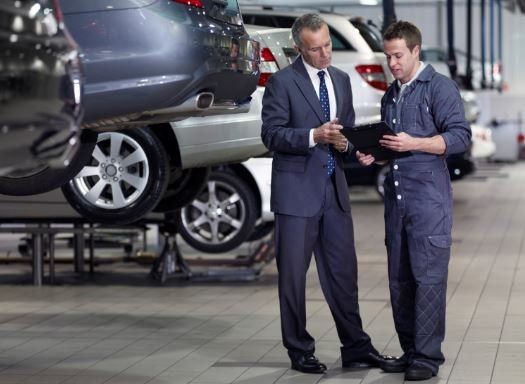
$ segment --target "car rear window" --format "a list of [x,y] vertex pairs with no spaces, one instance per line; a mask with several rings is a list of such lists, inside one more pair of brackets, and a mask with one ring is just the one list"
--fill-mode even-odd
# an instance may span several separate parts
[[355,48],[344,38],[337,31],[330,27],[329,28],[330,35],[332,42],[332,50],[335,51],[355,51]]
[[244,23],[249,24],[264,26],[280,28],[291,28],[296,18],[292,16],[285,16],[263,15],[255,15],[257,14],[249,15],[243,14]]
[[364,39],[372,50],[372,51],[377,52],[383,52],[382,38],[379,33],[375,31],[375,30],[359,21],[353,20],[351,19],[350,21],[358,30],[360,34]]
[[242,25],[243,23],[239,9],[237,0],[210,0],[206,2],[207,4],[207,8],[209,16],[217,20],[225,22],[229,24],[238,25]]
[[[296,18],[292,16],[257,15],[244,14],[243,17],[245,23],[248,24],[258,25],[271,27],[286,28],[291,28]],[[329,27],[330,35],[332,42],[332,49],[335,51],[355,51],[354,47],[344,38],[336,31],[333,28]]]

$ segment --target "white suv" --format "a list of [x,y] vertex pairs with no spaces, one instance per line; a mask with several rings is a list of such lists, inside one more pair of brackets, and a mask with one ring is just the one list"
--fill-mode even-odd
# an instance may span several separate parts
[[[356,124],[380,120],[380,104],[383,94],[392,78],[388,69],[385,57],[380,46],[373,46],[353,23],[353,19],[349,16],[330,13],[320,13],[321,17],[325,20],[329,27],[333,47],[332,64],[349,74],[352,84],[354,107],[356,114]],[[264,9],[260,7],[245,6],[241,9],[244,22],[248,24],[262,25],[273,27],[290,28],[297,17],[308,12],[317,12],[311,10],[303,11],[280,9]]]

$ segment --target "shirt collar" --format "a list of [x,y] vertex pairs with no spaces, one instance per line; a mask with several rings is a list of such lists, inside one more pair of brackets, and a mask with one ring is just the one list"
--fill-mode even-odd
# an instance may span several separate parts
[[420,65],[417,72],[416,73],[412,79],[406,83],[402,84],[399,79],[398,81],[397,79],[397,84],[399,89],[403,89],[407,87],[415,81],[424,69],[426,65],[424,62],[420,61]]
[[309,76],[311,77],[309,78],[318,78],[318,72],[321,71],[325,72],[325,76],[329,76],[329,74],[327,68],[323,69],[318,69],[312,66],[306,62],[302,56],[301,57],[301,58]]

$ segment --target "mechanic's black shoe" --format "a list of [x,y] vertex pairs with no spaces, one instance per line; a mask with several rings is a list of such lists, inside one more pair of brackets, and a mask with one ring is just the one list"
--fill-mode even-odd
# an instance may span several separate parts
[[431,379],[434,376],[437,374],[433,372],[431,368],[425,365],[417,363],[413,363],[405,370],[405,381],[419,381]]

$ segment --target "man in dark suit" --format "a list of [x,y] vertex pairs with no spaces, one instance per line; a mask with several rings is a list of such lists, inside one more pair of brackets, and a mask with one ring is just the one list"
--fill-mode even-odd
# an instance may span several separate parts
[[349,76],[340,70],[330,66],[332,46],[327,24],[316,14],[307,14],[297,19],[291,29],[297,51],[301,54],[293,64],[273,75],[268,81],[263,101],[262,120],[262,139],[267,148],[274,152],[273,161],[271,206],[275,216],[276,257],[279,276],[279,293],[283,342],[288,351],[293,369],[309,373],[323,373],[327,367],[314,356],[315,342],[306,329],[305,290],[306,274],[314,252],[322,289],[334,318],[342,346],[341,350],[343,367],[354,368],[379,367],[388,357],[380,355],[372,345],[370,338],[363,330],[358,304],[357,265],[353,235],[353,226],[347,185],[340,158],[348,153],[348,143],[339,130],[344,126],[353,126],[355,117]]

